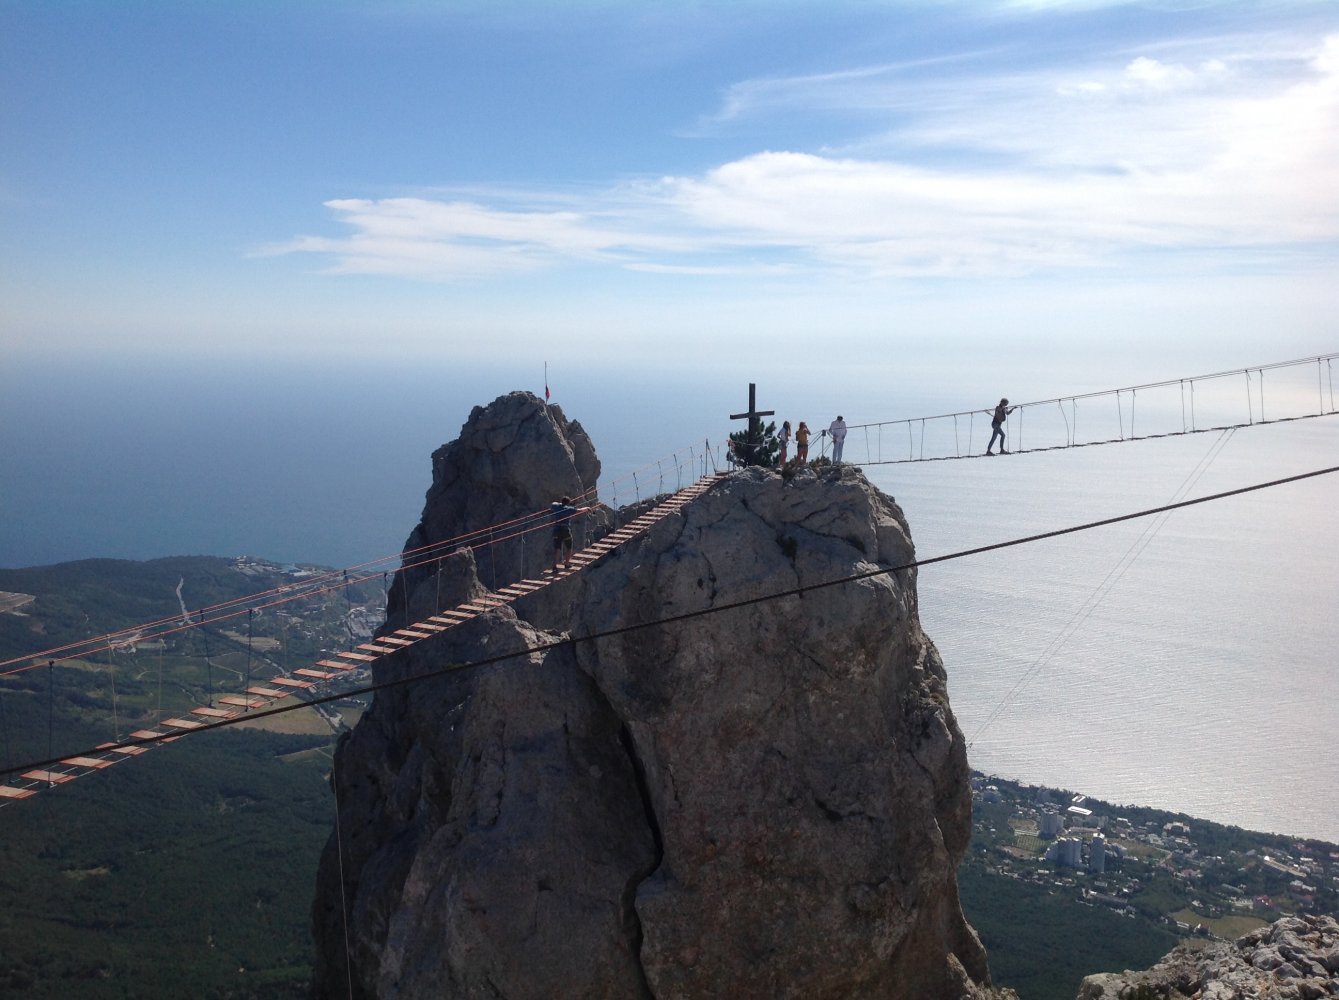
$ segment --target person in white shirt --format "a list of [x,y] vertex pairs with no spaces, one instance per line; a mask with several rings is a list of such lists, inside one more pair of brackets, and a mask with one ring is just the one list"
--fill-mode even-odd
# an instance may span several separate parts
[[832,460],[833,464],[841,464],[842,458],[844,441],[847,433],[847,426],[842,416],[838,415],[829,427],[828,432],[832,439],[833,445]]

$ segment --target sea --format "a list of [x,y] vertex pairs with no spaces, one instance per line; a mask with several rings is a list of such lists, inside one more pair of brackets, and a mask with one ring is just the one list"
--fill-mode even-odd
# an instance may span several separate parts
[[[1247,828],[1339,842],[1339,475],[1326,475],[955,559],[942,557],[1339,465],[1339,415],[1311,416],[1335,407],[1318,367],[1185,383],[1188,377],[1218,370],[1211,359],[1169,371],[1133,358],[1127,368],[1038,369],[1035,360],[965,376],[942,357],[915,367],[902,359],[800,363],[761,359],[748,371],[702,366],[615,368],[595,362],[481,366],[137,360],[44,360],[0,369],[0,567],[27,566],[98,557],[145,559],[171,555],[254,555],[282,562],[351,566],[397,552],[421,513],[434,449],[455,437],[472,408],[513,389],[545,393],[591,434],[602,461],[601,498],[617,506],[677,486],[687,475],[723,465],[721,447],[755,384],[758,407],[820,431],[840,412],[851,427],[845,455],[903,507],[919,557],[920,614],[947,667],[951,702],[977,770],[1121,803],[1148,805]],[[991,409],[1003,393],[1026,405],[1007,424],[1012,454],[982,458]],[[1166,383],[1118,395],[1102,390]]]

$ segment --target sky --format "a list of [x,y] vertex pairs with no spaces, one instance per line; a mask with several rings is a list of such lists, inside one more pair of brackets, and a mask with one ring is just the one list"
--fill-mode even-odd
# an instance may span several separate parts
[[753,357],[850,363],[876,354],[1037,352],[1165,357],[1147,378],[1185,375],[1332,352],[1339,301],[1339,7],[1331,2],[1027,0],[860,0],[492,2],[201,2],[0,0],[0,349],[12,371],[49,359],[216,359],[260,363],[309,358],[476,364],[558,357],[585,365],[741,366]]

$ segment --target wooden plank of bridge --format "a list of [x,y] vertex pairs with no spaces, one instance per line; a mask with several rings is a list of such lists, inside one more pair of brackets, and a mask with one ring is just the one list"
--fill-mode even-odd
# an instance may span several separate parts
[[380,654],[388,654],[396,651],[396,647],[377,644],[375,643],[365,643],[359,645],[357,648]]
[[383,636],[378,641],[383,644],[387,644],[397,647],[404,647],[414,644],[410,641],[396,638],[392,636]]
[[169,726],[180,729],[185,729],[189,730],[203,727],[206,724],[196,721],[179,718],[173,718],[162,721],[161,725]]
[[315,686],[311,683],[286,677],[276,677],[271,679],[270,683],[293,689],[309,689]]
[[374,662],[378,657],[358,653],[353,651],[345,651],[336,655],[362,662]]
[[317,661],[316,666],[339,671],[347,671],[356,669],[354,665],[335,660],[327,659]]
[[321,680],[326,680],[338,676],[330,672],[317,670],[309,668],[299,668],[293,673],[305,677],[309,677]]
[[25,779],[44,782],[50,784],[62,784],[69,781],[74,780],[75,775],[48,770],[36,770],[24,773],[21,777]]
[[246,688],[246,693],[254,694],[266,698],[274,700],[280,699],[286,697],[285,692],[272,688],[261,686],[254,686]]
[[101,769],[112,766],[113,761],[100,758],[95,758],[83,756],[77,756],[60,761],[63,764],[82,767],[93,769]]
[[128,746],[130,747],[117,746],[110,743],[104,743],[97,746],[97,749],[106,750],[109,752],[121,754],[127,756],[136,756],[147,752],[147,748],[139,746]]
[[8,785],[0,785],[0,798],[14,799],[15,800],[27,798],[37,794],[31,789],[19,788]]
[[191,709],[191,713],[197,715],[204,717],[216,719],[227,719],[234,718],[238,713],[203,706]]
[[218,699],[219,703],[250,709],[263,708],[267,703],[264,699],[247,698],[240,696],[226,696]]
[[137,739],[155,739],[165,735],[164,733],[153,730],[141,729],[130,733],[130,736]]

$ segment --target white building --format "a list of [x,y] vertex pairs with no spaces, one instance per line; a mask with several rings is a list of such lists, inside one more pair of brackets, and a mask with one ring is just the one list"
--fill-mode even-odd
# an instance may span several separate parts
[[1082,866],[1082,857],[1081,853],[1082,843],[1078,838],[1063,837],[1057,840],[1048,848],[1045,857],[1060,866],[1078,868]]
[[1106,845],[1106,838],[1101,834],[1097,834],[1091,839],[1089,858],[1089,872],[1097,874],[1104,873],[1105,869]]
[[1063,819],[1058,813],[1051,811],[1044,811],[1038,815],[1039,836],[1048,839],[1054,839],[1063,829]]

